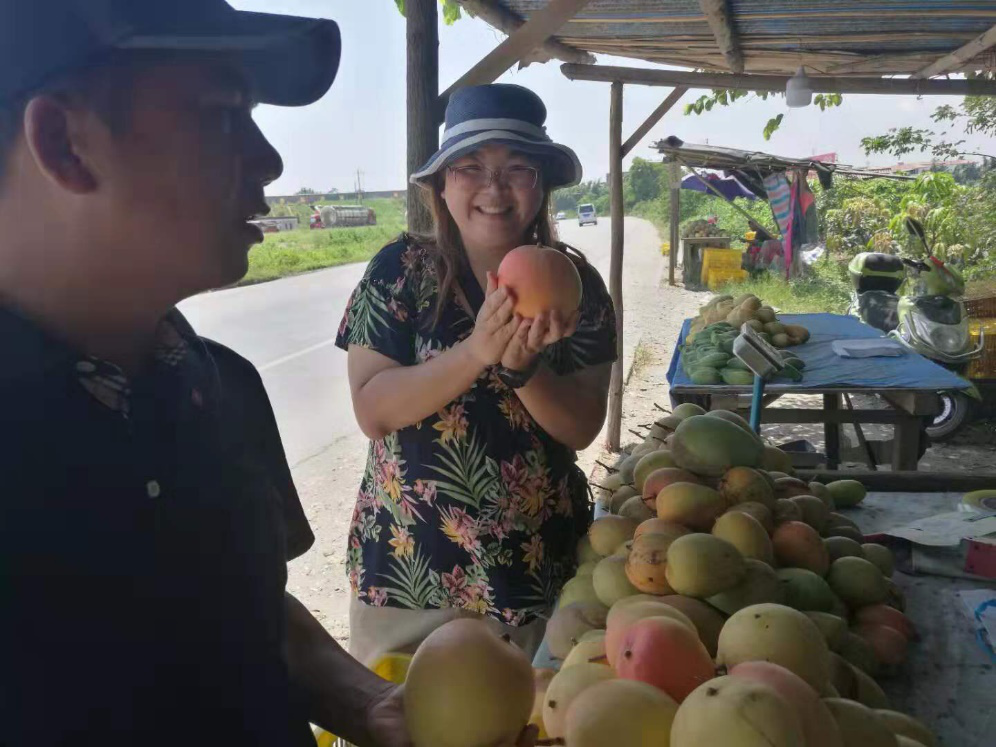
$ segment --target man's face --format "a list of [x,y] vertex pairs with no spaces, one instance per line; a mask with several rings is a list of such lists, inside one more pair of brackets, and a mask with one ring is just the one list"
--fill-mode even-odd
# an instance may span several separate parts
[[282,160],[251,119],[251,105],[238,74],[219,62],[166,63],[140,72],[135,82],[130,117],[123,132],[107,139],[96,169],[106,241],[125,254],[120,259],[123,268],[134,273],[133,282],[160,283],[185,295],[234,283],[248,271],[248,250],[264,237],[247,219],[269,212],[264,199],[264,186],[282,174]]

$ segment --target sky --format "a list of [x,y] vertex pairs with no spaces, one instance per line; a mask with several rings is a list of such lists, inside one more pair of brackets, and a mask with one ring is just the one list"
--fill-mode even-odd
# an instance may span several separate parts
[[[343,38],[343,53],[339,76],[328,94],[312,106],[290,109],[262,106],[256,110],[256,121],[284,158],[285,174],[268,188],[268,194],[291,194],[301,189],[353,191],[359,170],[365,191],[403,190],[406,184],[406,55],[405,22],[392,0],[229,0],[238,9],[330,18],[339,23]],[[842,107],[822,112],[816,107],[788,110],[782,97],[741,101],[700,116],[683,116],[682,104],[705,92],[692,91],[656,125],[629,157],[658,158],[650,143],[674,134],[686,142],[759,150],[795,158],[836,151],[842,163],[858,166],[895,163],[893,156],[865,156],[860,146],[860,138],[903,126],[934,127],[929,115],[942,103],[958,105],[960,98],[862,95],[846,96]],[[580,155],[586,180],[607,178],[609,84],[570,81],[561,74],[558,61],[509,71],[497,81],[521,84],[539,94],[548,108],[547,130],[554,139],[571,147]],[[440,24],[440,91],[447,88],[504,38],[484,22],[464,15],[453,27]],[[658,106],[671,89],[631,85],[624,89],[624,139]],[[766,121],[779,113],[786,113],[781,128],[766,142],[761,134]],[[600,55],[599,64],[655,67],[639,61]],[[987,151],[984,137],[968,138],[966,149]],[[909,154],[905,161],[930,160],[928,155]]]

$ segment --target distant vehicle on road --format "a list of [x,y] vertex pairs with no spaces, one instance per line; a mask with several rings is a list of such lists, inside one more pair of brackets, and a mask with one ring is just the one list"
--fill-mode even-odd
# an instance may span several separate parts
[[310,229],[316,229],[376,225],[377,221],[375,210],[362,206],[318,206],[310,219]]
[[567,218],[566,212],[562,211],[558,212],[557,212],[555,216],[555,220],[563,220]]
[[578,206],[577,213],[579,226],[583,226],[587,224],[597,225],[597,217],[595,207],[591,204],[582,204]]
[[299,222],[298,218],[294,216],[284,216],[280,217],[263,217],[249,222],[256,225],[265,233],[275,233],[288,231],[292,231],[298,228]]

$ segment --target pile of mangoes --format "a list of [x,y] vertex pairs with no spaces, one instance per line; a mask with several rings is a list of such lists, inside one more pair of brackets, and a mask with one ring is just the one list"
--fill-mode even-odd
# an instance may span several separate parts
[[[733,342],[739,334],[740,329],[722,320],[688,335],[680,351],[680,359],[683,370],[693,383],[699,385],[717,385],[721,384],[747,386],[753,383],[753,375],[747,365],[733,354]],[[776,375],[792,381],[800,381],[803,377],[804,362],[789,351],[779,351],[785,367]]]
[[546,736],[570,747],[604,747],[736,745],[743,747],[934,747],[935,737],[923,723],[889,708],[888,699],[873,677],[897,674],[917,633],[903,611],[903,593],[891,579],[894,558],[886,547],[867,543],[855,522],[837,511],[860,504],[866,493],[859,481],[841,480],[825,484],[795,479],[787,453],[764,443],[737,414],[684,404],[654,425],[647,437],[600,486],[598,500],[613,514],[596,520],[578,546],[578,571],[564,588],[558,608],[548,623],[547,640],[552,654],[563,661],[558,671],[536,671],[537,694],[532,717]]
[[774,309],[764,305],[760,299],[750,293],[736,298],[728,295],[715,296],[700,309],[698,317],[692,322],[686,342],[694,342],[699,333],[714,324],[724,322],[738,330],[746,323],[763,339],[775,347],[783,348],[804,343],[811,337],[809,331],[801,325],[787,325],[780,322]]

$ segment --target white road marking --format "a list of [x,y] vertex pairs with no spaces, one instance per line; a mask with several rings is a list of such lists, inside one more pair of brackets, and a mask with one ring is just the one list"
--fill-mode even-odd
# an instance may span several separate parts
[[257,368],[258,372],[264,372],[310,354],[316,351],[335,344],[336,338],[333,337],[304,349],[277,359]]

